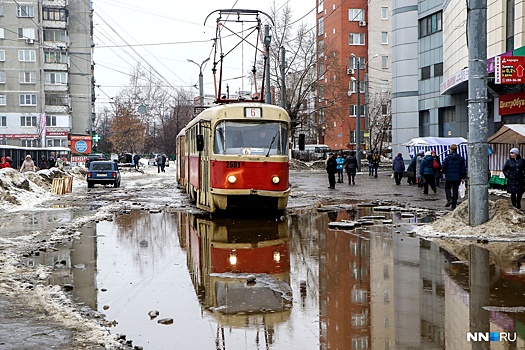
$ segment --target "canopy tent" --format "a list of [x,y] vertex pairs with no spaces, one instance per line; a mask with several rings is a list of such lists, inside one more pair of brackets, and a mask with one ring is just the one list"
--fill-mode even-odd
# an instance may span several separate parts
[[522,157],[524,156],[525,148],[525,124],[505,124],[493,135],[487,139],[492,153],[489,150],[490,155],[489,160],[489,169],[492,171],[501,171],[506,161],[509,157],[510,149],[515,147],[518,148]]
[[439,157],[442,162],[449,151],[450,145],[455,144],[458,146],[458,154],[464,157],[465,160],[467,160],[468,150],[467,139],[460,137],[418,137],[410,140],[402,144],[407,147],[408,152],[412,158],[419,153],[434,150]]

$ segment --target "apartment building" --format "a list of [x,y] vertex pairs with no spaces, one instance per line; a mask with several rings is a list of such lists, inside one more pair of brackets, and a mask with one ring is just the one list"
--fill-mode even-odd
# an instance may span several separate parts
[[[318,86],[317,106],[318,114],[319,142],[327,145],[334,149],[356,149],[357,124],[361,124],[361,150],[369,148],[376,116],[380,117],[389,113],[391,82],[391,4],[387,1],[378,1],[354,0],[350,1],[332,0],[318,0],[317,8]],[[356,121],[359,114],[359,123]]]
[[67,147],[73,135],[88,140],[86,149],[79,149],[76,153],[90,152],[94,113],[94,84],[92,55],[93,43],[92,3],[88,1],[48,0],[38,1],[26,0],[24,1],[0,1],[0,144],[24,147]]
[[[393,121],[392,132],[393,152],[408,152],[402,144],[412,138],[423,136],[452,137],[468,137],[468,77],[467,10],[465,1],[457,0],[446,1],[440,0],[394,0],[392,16],[392,109]],[[488,135],[492,135],[501,125],[511,123],[525,123],[525,109],[507,108],[499,101],[525,100],[524,81],[509,83],[496,82],[495,57],[525,57],[525,25],[524,0],[496,0],[487,2],[487,58],[488,114]]]

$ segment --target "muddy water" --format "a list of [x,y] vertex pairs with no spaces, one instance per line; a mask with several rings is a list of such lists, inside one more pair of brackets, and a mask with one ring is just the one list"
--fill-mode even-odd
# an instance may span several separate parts
[[[145,349],[250,349],[256,348],[298,349],[471,349],[473,343],[466,340],[469,329],[516,336],[516,341],[498,342],[498,348],[524,349],[525,319],[522,308],[525,291],[525,274],[520,273],[521,259],[508,266],[489,265],[491,254],[481,244],[433,242],[416,237],[409,233],[413,227],[432,218],[407,213],[378,211],[371,208],[363,208],[322,212],[307,210],[276,219],[240,220],[212,219],[185,213],[150,213],[138,210],[116,216],[113,221],[94,223],[83,228],[81,239],[69,242],[56,252],[44,254],[48,264],[55,266],[54,283],[74,286],[72,293],[76,301],[104,313],[115,325],[110,331],[123,334]],[[366,223],[354,230],[330,229],[330,222],[350,221],[365,218]],[[503,255],[512,244],[500,243],[493,251]],[[147,314],[155,309],[160,314],[153,319]],[[474,288],[469,288],[469,276],[474,279]],[[486,342],[474,344],[489,349]]]

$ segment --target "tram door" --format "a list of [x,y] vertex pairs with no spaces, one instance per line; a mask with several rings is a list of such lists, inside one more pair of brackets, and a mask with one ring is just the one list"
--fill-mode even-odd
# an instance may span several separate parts
[[211,136],[211,126],[210,122],[206,121],[200,121],[200,132],[204,137],[204,143],[205,141],[204,149],[200,155],[200,177],[199,181],[200,185],[200,189],[198,199],[198,203],[203,206],[210,207],[210,154],[213,148],[213,142]]

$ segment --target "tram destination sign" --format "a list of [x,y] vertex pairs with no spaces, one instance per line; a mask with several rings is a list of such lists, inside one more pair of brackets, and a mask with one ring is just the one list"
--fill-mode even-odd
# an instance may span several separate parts
[[525,83],[525,56],[496,56],[495,59],[495,84],[520,84]]

